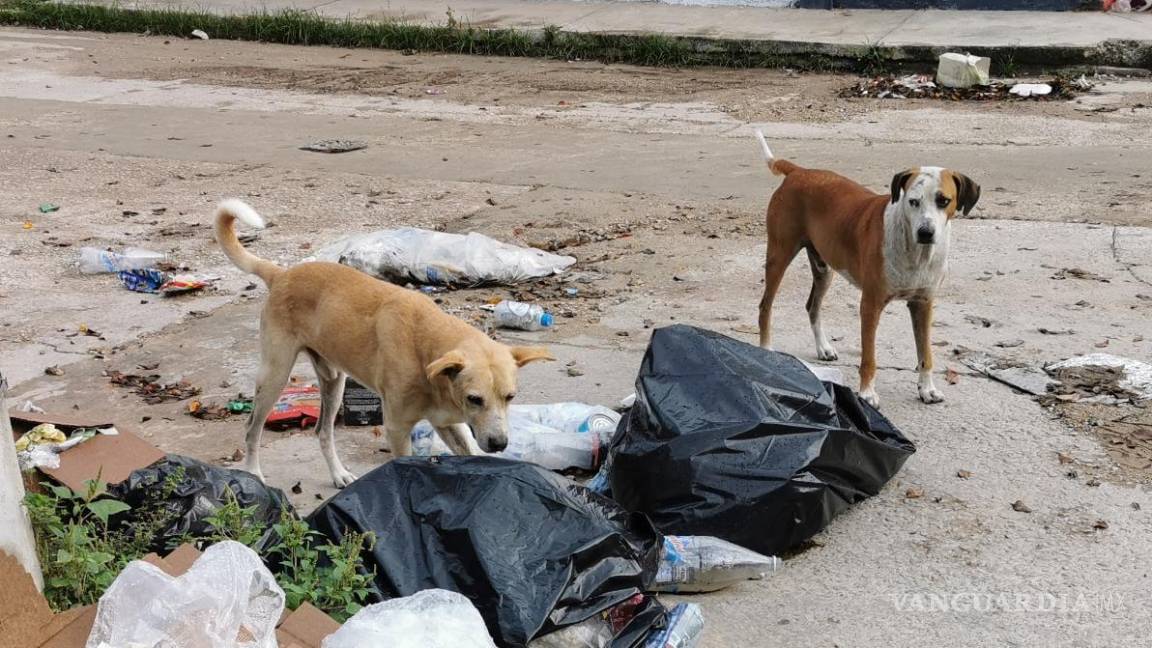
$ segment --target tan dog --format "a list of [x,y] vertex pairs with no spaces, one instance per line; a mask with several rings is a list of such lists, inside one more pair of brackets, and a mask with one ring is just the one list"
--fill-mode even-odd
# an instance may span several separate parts
[[322,402],[318,431],[321,449],[336,487],[348,486],[355,478],[338,460],[332,430],[341,401],[347,374],[383,396],[388,439],[394,456],[411,455],[410,429],[422,419],[428,419],[451,450],[461,456],[501,451],[508,445],[507,408],[517,389],[517,369],[532,361],[553,359],[546,349],[535,347],[509,347],[496,342],[469,324],[442,311],[425,295],[383,282],[351,268],[332,263],[305,263],[286,269],[250,254],[236,238],[234,223],[237,218],[250,227],[263,228],[263,219],[249,206],[238,199],[221,202],[215,216],[216,237],[228,258],[239,268],[261,278],[270,290],[261,318],[261,361],[246,438],[246,469],[263,479],[259,461],[259,440],[265,422],[290,375],[299,352],[307,352],[318,376]]
[[923,167],[898,173],[892,179],[890,196],[879,195],[831,171],[805,169],[785,160],[775,160],[761,132],[756,133],[771,172],[785,178],[770,200],[766,217],[768,237],[764,294],[760,306],[760,346],[770,348],[771,305],[788,264],[801,249],[806,249],[814,279],[806,307],[820,360],[836,360],[837,354],[823,333],[820,317],[821,302],[831,283],[831,267],[863,291],[860,307],[861,331],[860,396],[873,405],[880,404],[874,388],[876,331],[883,308],[893,299],[907,300],[913,324],[918,360],[918,394],[926,404],[944,400],[931,378],[933,364],[930,338],[935,293],[946,272],[951,220],[958,212],[967,215],[979,200],[980,186],[962,174],[937,167]]

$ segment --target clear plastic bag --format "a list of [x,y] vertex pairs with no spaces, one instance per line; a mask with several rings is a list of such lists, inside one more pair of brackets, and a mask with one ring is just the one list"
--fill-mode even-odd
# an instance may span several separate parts
[[115,648],[278,648],[274,630],[284,609],[284,593],[256,553],[238,542],[226,541],[209,547],[183,576],[173,577],[148,562],[133,561],[117,577],[99,600],[95,622],[85,648],[108,646]]
[[411,596],[393,599],[365,607],[348,620],[338,631],[324,639],[321,648],[366,648],[372,646],[395,648],[496,648],[482,617],[469,599],[458,593],[440,589],[432,589],[419,592]]
[[401,228],[345,237],[321,249],[309,260],[337,262],[387,280],[411,281],[423,284],[444,285],[474,285],[490,283],[509,284],[560,273],[576,262],[573,257],[555,255],[544,251],[507,244],[477,233],[461,234],[444,233],[414,228]]
[[783,562],[775,556],[766,556],[718,538],[707,536],[665,536],[656,580],[650,590],[658,592],[710,592],[725,588],[743,580],[758,580],[778,570]]

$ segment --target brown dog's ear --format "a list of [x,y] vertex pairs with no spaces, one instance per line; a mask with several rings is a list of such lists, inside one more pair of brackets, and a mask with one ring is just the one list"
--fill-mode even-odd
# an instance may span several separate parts
[[518,367],[522,367],[527,364],[534,361],[543,360],[553,361],[555,359],[545,347],[511,347],[510,350]]
[[979,199],[981,192],[980,186],[965,175],[953,171],[952,175],[957,187],[957,207],[966,217],[974,207]]
[[891,184],[891,202],[894,204],[898,202],[902,191],[910,178],[918,173],[918,169],[910,169],[896,174],[893,178]]
[[451,380],[456,378],[465,366],[465,359],[463,355],[457,351],[450,351],[440,358],[429,364],[426,368],[427,379],[431,382],[439,377],[444,377]]

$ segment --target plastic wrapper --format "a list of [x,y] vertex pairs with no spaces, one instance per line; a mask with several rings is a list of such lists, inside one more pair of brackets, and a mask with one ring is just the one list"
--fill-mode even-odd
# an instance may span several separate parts
[[612,497],[627,509],[645,514],[666,534],[715,536],[767,555],[775,555],[811,537],[852,504],[876,494],[915,450],[914,445],[877,411],[844,386],[821,382],[795,357],[762,349],[707,330],[681,325],[656,330],[642,362],[636,386],[637,399],[612,440],[609,475]]
[[[632,515],[567,479],[532,464],[491,457],[407,458],[396,459],[357,480],[315,511],[309,519],[311,526],[335,543],[349,533],[374,532],[380,540],[365,558],[367,568],[374,571],[374,585],[382,597],[408,596],[424,589],[437,588],[463,593],[475,604],[495,641],[502,646],[524,647],[531,638],[586,620],[646,590],[656,573],[661,539],[645,517]],[[662,608],[651,615],[651,625],[662,621]]]
[[656,598],[639,594],[583,621],[530,641],[528,648],[639,648],[647,645],[650,638],[659,636],[666,628],[666,611]]
[[759,580],[782,567],[782,561],[774,556],[765,556],[735,544],[710,536],[665,536],[659,569],[651,591],[681,593],[709,592],[719,590],[745,580]]
[[667,623],[665,627],[650,634],[644,644],[643,648],[693,648],[698,644],[704,628],[704,619],[700,606],[692,603],[680,603],[673,607],[668,613]]
[[[165,482],[172,481],[171,495],[160,503],[166,514],[167,523],[155,538],[150,550],[162,553],[176,546],[187,537],[204,537],[212,534],[212,528],[207,519],[214,515],[234,498],[240,508],[251,509],[249,516],[251,523],[264,528],[280,521],[283,511],[292,511],[291,505],[282,491],[266,485],[250,473],[242,470],[216,467],[183,456],[169,455],[165,459],[145,468],[134,471],[127,480],[109,487],[109,494],[136,509],[165,490]],[[256,547],[261,547],[271,541],[270,530]]]
[[314,385],[291,385],[283,389],[265,423],[265,428],[277,430],[297,429],[305,429],[317,423],[319,419],[321,406],[321,398],[319,388]]
[[374,276],[391,281],[444,285],[475,285],[495,283],[510,284],[560,273],[576,262],[573,257],[555,255],[544,251],[507,244],[477,233],[461,234],[444,233],[414,228],[400,228],[350,236],[339,240],[321,249],[309,260],[337,262],[360,270]]
[[469,600],[459,593],[438,589],[430,589],[405,597],[374,604],[360,610],[337,631],[323,640],[322,648],[366,648],[374,646],[393,648],[496,648],[479,613]]
[[240,543],[226,541],[208,547],[185,574],[177,577],[170,576],[154,565],[141,561],[133,561],[120,573],[99,600],[94,624],[85,648],[107,645],[120,648],[278,648],[274,630],[284,610],[285,595],[257,554]]

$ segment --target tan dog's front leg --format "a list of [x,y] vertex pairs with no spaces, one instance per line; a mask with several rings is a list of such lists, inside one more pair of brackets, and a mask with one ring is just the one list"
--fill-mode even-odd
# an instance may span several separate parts
[[412,455],[412,428],[416,423],[401,424],[397,424],[392,421],[396,420],[390,417],[385,422],[386,431],[389,443],[389,448],[393,457],[403,457]]
[[453,453],[458,456],[480,456],[485,454],[481,449],[472,435],[471,430],[466,424],[454,424],[449,426],[435,427],[437,433]]
[[933,315],[933,303],[930,299],[921,301],[908,301],[908,306],[912,320],[918,359],[918,391],[920,399],[925,403],[938,403],[943,401],[943,395],[935,386],[932,378],[933,360],[930,338]]
[[860,383],[859,396],[874,407],[879,407],[879,399],[874,387],[874,381],[876,369],[875,352],[875,342],[879,321],[885,304],[884,300],[872,295],[865,293],[862,299],[860,307],[861,327],[861,360],[859,369]]

